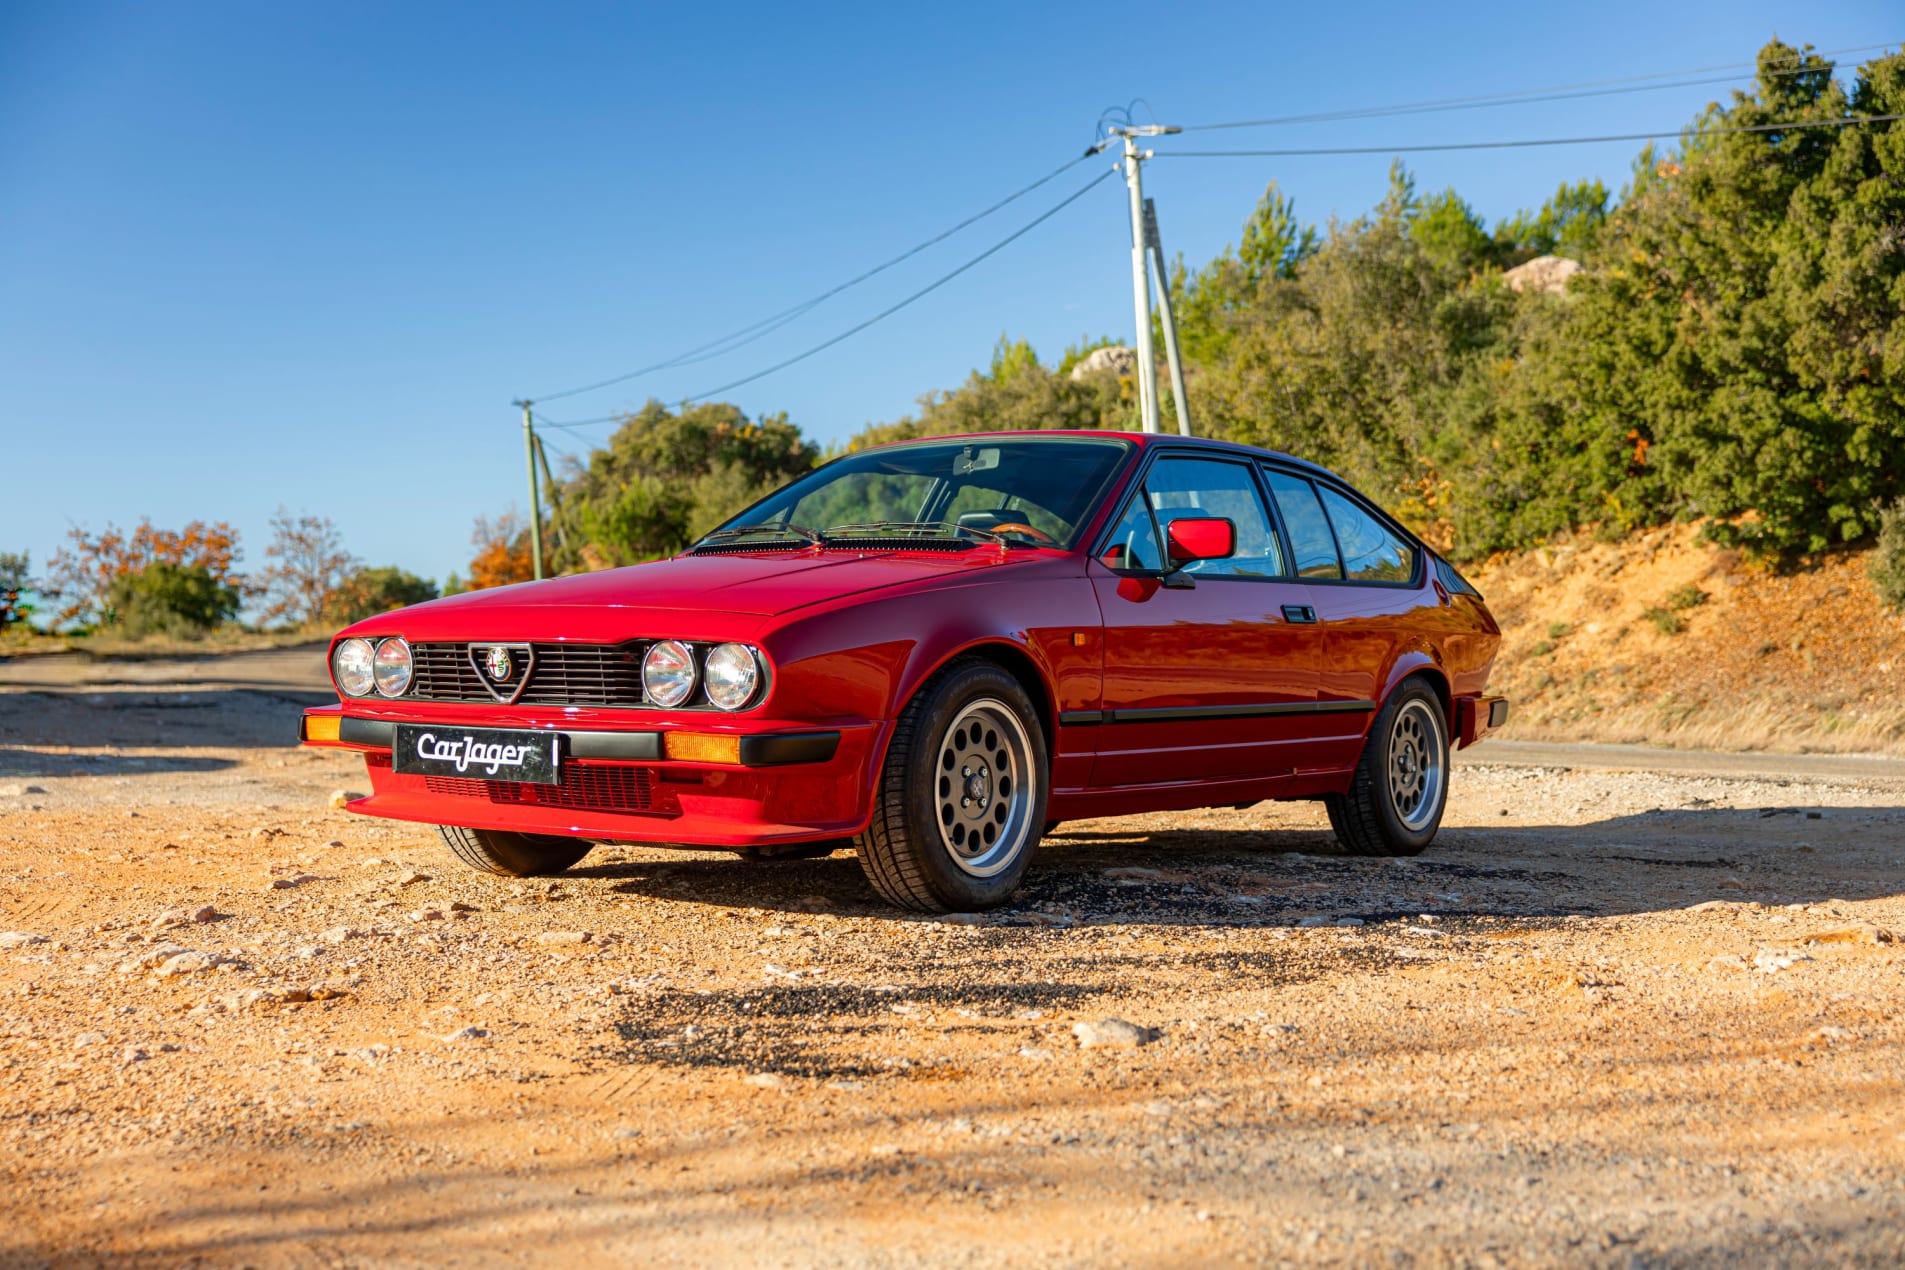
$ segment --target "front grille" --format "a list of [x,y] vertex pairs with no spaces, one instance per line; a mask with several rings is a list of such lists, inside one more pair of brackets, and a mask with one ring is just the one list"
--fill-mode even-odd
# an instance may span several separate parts
[[[585,706],[618,707],[642,706],[641,661],[649,645],[645,641],[616,645],[533,644],[534,657],[527,684],[515,704],[533,706]],[[413,685],[408,695],[412,699],[490,703],[495,701],[471,660],[467,643],[421,643],[412,645]]]
[[426,791],[452,797],[481,799],[497,804],[555,807],[564,809],[669,814],[678,809],[673,797],[658,798],[650,768],[570,765],[563,770],[560,784],[548,785],[523,782],[489,781],[452,777],[424,776]]

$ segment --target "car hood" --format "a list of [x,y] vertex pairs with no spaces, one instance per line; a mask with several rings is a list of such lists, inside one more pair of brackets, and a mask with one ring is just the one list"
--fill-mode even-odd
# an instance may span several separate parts
[[992,548],[942,552],[861,552],[835,548],[814,552],[682,556],[629,567],[460,594],[422,606],[418,610],[467,613],[484,609],[524,609],[577,607],[705,611],[771,617],[815,603],[925,580],[1011,566],[1048,555],[1038,551],[1016,550],[1003,556]]

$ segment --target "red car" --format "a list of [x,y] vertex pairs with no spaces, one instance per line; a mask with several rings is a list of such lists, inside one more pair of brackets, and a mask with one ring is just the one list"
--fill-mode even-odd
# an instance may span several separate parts
[[823,854],[850,839],[874,888],[893,903],[918,910],[982,910],[1012,895],[1042,834],[1063,820],[1284,799],[1323,799],[1340,843],[1355,855],[1416,854],[1435,837],[1447,797],[1451,746],[1467,746],[1506,721],[1507,701],[1484,693],[1500,632],[1480,596],[1450,565],[1328,471],[1288,456],[1228,443],[1120,433],[1027,431],[932,439],[859,451],[827,464],[750,507],[673,559],[455,596],[364,620],[335,637],[329,661],[342,704],[305,713],[302,740],[364,753],[373,792],[352,811],[434,824],[452,850],[475,868],[516,876],[561,872],[602,841],[740,848],[762,856]]

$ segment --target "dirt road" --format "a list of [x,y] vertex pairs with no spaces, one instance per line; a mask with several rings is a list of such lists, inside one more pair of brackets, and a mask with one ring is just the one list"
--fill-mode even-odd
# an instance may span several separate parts
[[1844,759],[1728,775],[1721,759],[1669,774],[1616,770],[1633,756],[1480,746],[1458,772],[1445,833],[1423,858],[1389,862],[1337,857],[1318,811],[1300,804],[1067,825],[1040,854],[1020,905],[978,920],[900,917],[876,904],[850,855],[785,864],[645,848],[600,848],[562,880],[505,882],[464,873],[426,831],[331,811],[330,792],[363,787],[352,760],[289,747],[297,702],[322,688],[290,653],[210,664],[0,669],[0,1200],[4,1264],[415,1265],[581,1262],[829,1264],[1331,1262],[1425,1264],[1899,1263],[1905,1253],[1905,943],[1905,770]]

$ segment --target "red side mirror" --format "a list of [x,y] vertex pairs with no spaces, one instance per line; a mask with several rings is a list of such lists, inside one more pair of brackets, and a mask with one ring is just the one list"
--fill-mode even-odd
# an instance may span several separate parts
[[1198,560],[1228,558],[1235,552],[1235,525],[1229,518],[1177,518],[1167,523],[1166,532],[1169,555],[1173,565],[1181,565]]

